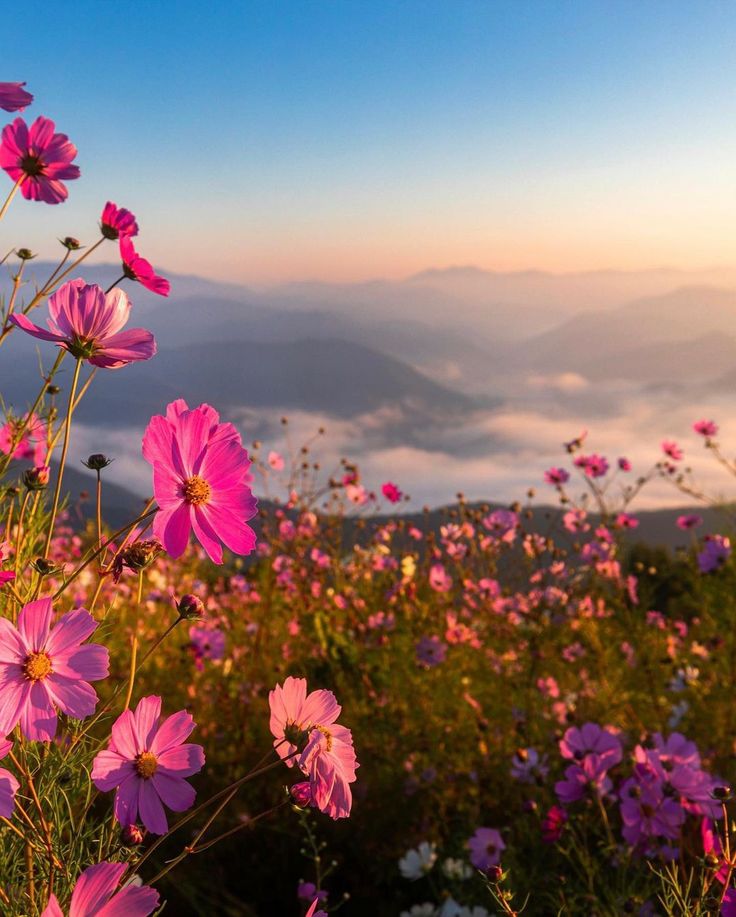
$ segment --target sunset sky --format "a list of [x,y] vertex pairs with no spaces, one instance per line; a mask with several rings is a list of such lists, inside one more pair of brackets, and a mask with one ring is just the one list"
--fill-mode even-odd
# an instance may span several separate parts
[[427,267],[466,263],[494,269],[540,268],[556,271],[598,268],[695,267],[736,263],[736,13],[732,4],[719,2],[565,2],[480,0],[337,2],[94,2],[74,2],[60,17],[58,4],[40,2],[54,19],[5,45],[1,79],[26,81],[38,100],[26,115],[48,114],[78,145],[83,178],[70,186],[70,201],[50,214],[50,207],[18,200],[13,205],[14,237],[47,256],[50,233],[90,238],[95,229],[92,220],[108,197],[132,209],[141,217],[140,251],[163,268],[253,283],[309,278],[344,280],[404,276]]

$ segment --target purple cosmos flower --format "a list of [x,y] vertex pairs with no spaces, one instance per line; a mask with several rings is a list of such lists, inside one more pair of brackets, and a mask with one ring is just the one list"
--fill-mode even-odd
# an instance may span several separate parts
[[182,710],[160,722],[161,697],[149,696],[140,700],[135,711],[125,710],[112,726],[112,734],[108,749],[99,753],[93,761],[92,779],[98,789],[105,792],[115,789],[114,814],[122,826],[135,824],[140,812],[140,819],[147,830],[155,834],[165,834],[168,829],[163,803],[177,813],[190,808],[196,797],[194,789],[185,779],[200,771],[204,764],[204,752],[200,745],[185,743],[195,726],[191,715]]
[[47,598],[25,604],[19,616],[17,629],[7,618],[0,618],[0,735],[8,735],[19,722],[25,738],[36,741],[49,741],[54,738],[57,726],[57,709],[77,720],[94,713],[98,698],[90,683],[108,676],[109,658],[107,648],[96,644],[81,645],[96,629],[97,623],[85,608],[65,613],[53,627],[52,600]]
[[257,503],[245,481],[250,464],[247,451],[242,447],[240,434],[231,423],[219,423],[219,414],[206,403],[190,410],[184,400],[180,399],[168,405],[166,416],[156,415],[150,421],[143,438],[143,456],[153,467],[153,491],[160,509],[153,521],[153,533],[173,558],[179,557],[184,552],[192,529],[212,561],[217,564],[222,563],[222,542],[236,554],[249,554],[256,546],[256,534],[246,523],[257,513]]
[[0,82],[0,109],[10,112],[18,111],[22,111],[33,102],[33,95],[22,88],[27,84],[24,82]]
[[637,772],[637,776],[628,779],[622,786],[620,795],[621,799],[620,811],[623,824],[622,833],[624,838],[630,845],[635,846],[654,837],[676,839],[686,816],[684,809],[674,800],[665,795],[662,783],[650,775]]
[[76,279],[63,285],[49,299],[48,331],[40,327],[21,314],[13,314],[10,321],[34,337],[55,343],[79,359],[86,359],[91,365],[114,370],[131,362],[150,359],[156,352],[156,343],[150,331],[138,328],[122,330],[130,315],[130,303],[125,292],[118,288],[106,293],[99,286]]
[[580,761],[587,755],[592,753],[598,756],[605,765],[609,769],[622,760],[622,750],[621,743],[617,736],[594,723],[587,723],[579,728],[570,726],[559,743],[560,752],[564,758]]
[[551,467],[544,472],[544,478],[545,482],[553,486],[561,486],[567,482],[570,476],[568,471],[566,469],[559,467]]
[[604,796],[612,790],[612,784],[607,775],[609,765],[605,760],[596,754],[588,754],[577,764],[570,765],[565,771],[565,779],[555,784],[555,791],[562,804],[569,804],[583,798],[590,789],[594,791],[600,796]]
[[596,478],[605,476],[609,469],[609,463],[605,457],[595,453],[590,455],[577,457],[573,463],[582,470],[585,475],[592,478]]
[[677,517],[676,524],[681,530],[689,530],[702,525],[703,519],[699,514],[685,514]]
[[418,664],[427,668],[431,668],[444,662],[447,652],[447,645],[436,635],[429,636],[425,635],[417,642],[415,649]]
[[[112,863],[103,861],[86,869],[79,877],[72,893],[68,917],[148,917],[159,905],[159,895],[155,890],[145,885],[141,886],[126,884],[118,891],[118,885],[128,867],[127,863]],[[65,917],[61,908],[55,895],[51,894],[47,905],[40,917]]]
[[501,859],[501,855],[506,846],[498,829],[480,827],[467,842],[467,846],[470,852],[470,861],[477,869],[485,871],[492,866],[498,865]]
[[716,535],[706,535],[704,541],[703,549],[698,553],[697,558],[698,566],[701,573],[711,573],[721,568],[729,558],[731,551],[730,539],[726,536]]
[[6,171],[14,182],[21,181],[21,192],[26,199],[55,204],[63,202],[69,195],[63,180],[77,179],[80,175],[80,168],[72,163],[78,150],[69,140],[67,135],[55,132],[54,122],[44,117],[38,117],[30,128],[22,118],[18,118],[3,129],[0,145],[0,168]]

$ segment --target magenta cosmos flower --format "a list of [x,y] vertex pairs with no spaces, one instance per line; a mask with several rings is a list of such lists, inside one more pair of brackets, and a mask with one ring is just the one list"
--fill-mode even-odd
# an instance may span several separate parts
[[146,829],[155,834],[166,834],[168,826],[163,804],[178,812],[191,808],[196,796],[195,789],[184,779],[200,771],[206,759],[201,745],[185,743],[195,726],[192,716],[185,711],[179,711],[160,722],[161,697],[149,696],[140,700],[134,712],[125,710],[113,725],[109,748],[99,753],[93,762],[92,779],[97,789],[106,792],[116,789],[113,813],[122,826],[134,825],[139,816]]
[[170,292],[170,282],[156,273],[152,265],[137,253],[129,234],[125,235],[121,234],[119,244],[124,274],[129,279],[141,283],[146,289],[163,296],[168,296]]
[[0,82],[0,108],[8,112],[21,111],[33,102],[33,95],[24,89],[25,82]]
[[153,533],[172,557],[177,558],[184,552],[192,529],[212,561],[217,564],[222,563],[222,543],[236,554],[246,555],[256,547],[256,535],[246,522],[256,514],[257,503],[245,481],[250,463],[237,429],[231,423],[220,423],[218,414],[211,406],[204,404],[190,410],[184,400],[180,399],[168,405],[166,416],[157,415],[152,418],[143,436],[143,456],[153,467],[153,490],[159,509],[153,521]]
[[342,709],[331,690],[319,689],[307,694],[307,679],[288,676],[283,685],[278,685],[269,692],[270,720],[269,726],[274,738],[274,747],[282,759],[289,759],[285,762],[291,767],[295,763],[294,758],[299,746],[304,744],[303,738],[314,728],[327,727],[335,723]]
[[127,209],[118,207],[115,203],[108,201],[103,209],[100,222],[100,231],[105,238],[113,241],[123,237],[131,237],[138,234],[139,228],[134,215]]
[[68,193],[62,180],[77,179],[80,175],[80,168],[72,163],[77,154],[77,147],[69,141],[67,135],[55,132],[54,122],[44,117],[37,118],[30,128],[20,116],[3,129],[0,144],[0,167],[5,170],[14,182],[21,180],[21,191],[25,199],[57,204],[66,200]]
[[[159,895],[155,890],[147,886],[136,886],[128,883],[118,890],[118,885],[128,867],[127,863],[111,863],[103,861],[86,869],[79,877],[73,891],[67,917],[148,917],[159,905]],[[53,893],[40,917],[65,917],[56,897]]]
[[8,735],[19,722],[24,736],[30,740],[51,741],[56,734],[58,710],[75,719],[81,719],[94,713],[98,697],[89,682],[107,678],[109,663],[108,649],[98,644],[82,644],[96,629],[97,623],[85,608],[67,612],[52,626],[53,612],[51,599],[46,598],[26,604],[19,615],[17,629],[7,618],[0,618],[0,735]]
[[124,291],[118,288],[106,293],[99,286],[76,279],[66,283],[49,298],[48,331],[36,325],[23,314],[11,315],[11,321],[18,327],[37,338],[58,344],[77,358],[84,359],[96,366],[111,369],[119,368],[131,362],[150,359],[156,352],[156,344],[152,332],[139,328],[121,330],[129,320],[131,305]]

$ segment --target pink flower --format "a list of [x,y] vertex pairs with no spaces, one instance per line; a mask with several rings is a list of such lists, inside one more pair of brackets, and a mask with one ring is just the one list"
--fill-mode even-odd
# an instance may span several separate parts
[[[0,817],[9,818],[12,814],[14,810],[14,802],[16,793],[19,788],[19,783],[15,776],[5,768],[0,768]],[[0,760],[8,754],[12,747],[12,742],[7,740],[0,740]]]
[[585,723],[581,728],[571,727],[567,729],[559,743],[560,752],[564,758],[580,761],[587,755],[591,753],[597,755],[606,767],[610,768],[619,763],[622,759],[623,754],[620,740],[615,734],[593,723]]
[[675,441],[665,440],[661,444],[661,448],[664,454],[666,455],[674,461],[678,461],[682,459],[684,454],[681,448],[677,444]]
[[558,467],[551,467],[544,472],[544,479],[546,483],[557,487],[561,486],[567,482],[570,476],[568,471],[566,469]]
[[166,416],[156,415],[150,421],[143,438],[143,456],[153,467],[153,490],[160,509],[153,521],[153,533],[172,557],[177,558],[184,552],[192,529],[212,561],[217,564],[222,563],[222,542],[236,554],[248,554],[256,547],[256,535],[246,522],[256,514],[257,503],[245,481],[250,463],[247,451],[242,447],[240,434],[231,423],[219,423],[219,414],[206,403],[190,410],[184,400],[180,399],[168,405]]
[[452,578],[446,571],[442,564],[435,564],[431,566],[429,573],[429,584],[434,591],[442,593],[447,592],[452,588]]
[[397,485],[391,482],[387,482],[382,485],[382,494],[388,501],[395,504],[401,501],[403,495],[402,492]]
[[286,763],[293,767],[295,754],[300,750],[298,746],[303,745],[307,734],[316,728],[327,727],[336,722],[342,709],[331,690],[319,689],[307,694],[307,679],[288,676],[282,685],[277,684],[273,690],[269,692],[270,720],[270,729],[274,737],[274,747],[282,759],[289,758]]
[[568,815],[566,810],[554,804],[548,811],[542,820],[541,828],[542,840],[546,843],[556,843],[561,837],[564,826],[568,819]]
[[577,467],[581,468],[585,475],[592,478],[596,478],[605,476],[609,469],[609,464],[606,458],[596,453],[586,456],[579,456],[573,461]]
[[33,95],[22,88],[27,84],[24,82],[0,82],[0,108],[8,112],[21,111],[33,102]]
[[77,149],[69,140],[66,134],[55,133],[54,121],[39,116],[30,128],[20,116],[3,129],[0,144],[0,168],[4,169],[14,182],[21,180],[21,191],[25,199],[57,204],[66,200],[68,193],[62,180],[72,180],[80,177],[80,168],[71,163],[77,154]]
[[119,244],[124,273],[128,279],[139,282],[147,289],[162,296],[168,296],[170,292],[170,282],[157,274],[151,264],[137,253],[129,235],[120,235]]
[[701,420],[693,423],[693,430],[700,435],[706,438],[711,438],[717,435],[719,427],[711,420]]
[[[335,819],[349,816],[352,803],[352,795],[349,784],[355,781],[357,765],[350,729],[335,723],[342,709],[331,692],[321,689],[307,694],[306,679],[288,677],[282,686],[278,685],[268,694],[271,713],[270,725],[276,751],[291,767],[295,762],[309,779],[309,794],[303,784],[298,784],[294,791],[303,804],[309,803]],[[298,759],[294,756],[301,750]]]
[[311,731],[308,742],[298,762],[301,769],[309,778],[312,804],[334,819],[346,818],[350,815],[352,803],[352,793],[349,785],[356,780],[357,761],[354,749],[351,731],[345,727],[338,724],[333,724],[328,727],[315,728]]
[[632,468],[631,462],[625,457],[620,457],[618,460],[618,465],[619,469],[623,472],[630,472]]
[[272,470],[277,471],[282,471],[285,465],[283,457],[277,451],[271,451],[268,455],[267,461]]
[[125,292],[118,288],[106,293],[99,286],[76,279],[63,285],[49,299],[48,331],[32,323],[25,315],[15,314],[10,317],[13,323],[34,337],[55,343],[80,359],[86,359],[90,364],[104,368],[115,369],[132,362],[150,359],[156,352],[156,343],[150,331],[138,328],[122,331],[130,316],[130,303]]
[[[8,420],[0,429],[0,452],[8,455],[15,441],[12,454],[13,459],[30,461],[35,466],[42,465],[46,454],[46,427],[42,420],[33,414],[26,420],[21,418]],[[21,436],[17,437],[25,422],[25,428]]]
[[190,808],[196,797],[195,791],[185,779],[200,771],[204,764],[204,752],[200,745],[185,743],[195,725],[191,715],[185,711],[179,711],[161,722],[161,697],[150,696],[140,699],[135,711],[125,710],[114,723],[108,749],[99,753],[93,762],[92,779],[98,789],[106,793],[115,788],[114,814],[122,826],[134,825],[139,817],[147,830],[155,834],[165,834],[168,829],[163,803],[177,813]]
[[484,871],[500,863],[502,853],[506,846],[498,830],[493,828],[479,827],[467,843],[470,853],[470,862],[478,869]]
[[[125,863],[111,863],[103,861],[86,869],[79,877],[73,891],[67,917],[148,917],[159,905],[159,895],[155,890],[147,886],[137,886],[127,883],[120,890],[116,891],[122,877],[129,865]],[[56,896],[52,894],[40,917],[64,917]]]
[[25,604],[19,616],[17,629],[7,618],[0,618],[0,735],[8,735],[19,722],[24,736],[30,740],[49,741],[54,738],[57,726],[57,709],[77,720],[93,714],[98,697],[89,682],[107,678],[109,663],[108,649],[98,644],[81,644],[96,630],[97,622],[84,608],[65,613],[52,628],[52,600],[47,598]]
[[138,234],[139,228],[134,215],[127,209],[118,207],[115,203],[108,201],[103,209],[100,224],[101,233],[105,238],[113,241],[123,237],[134,236]]
[[600,796],[606,795],[612,789],[612,784],[606,773],[611,764],[596,754],[588,754],[577,764],[573,764],[566,768],[563,781],[558,781],[555,785],[555,791],[562,804],[569,804],[583,798],[589,790],[594,790]]
[[703,520],[701,516],[697,514],[687,514],[676,517],[676,525],[683,530],[689,530],[702,524]]
[[616,515],[616,525],[622,528],[635,528],[639,526],[639,520],[633,515],[623,512]]
[[327,913],[321,909],[318,911],[316,910],[317,906],[320,902],[320,898],[315,898],[315,899],[305,915],[305,917],[328,917]]

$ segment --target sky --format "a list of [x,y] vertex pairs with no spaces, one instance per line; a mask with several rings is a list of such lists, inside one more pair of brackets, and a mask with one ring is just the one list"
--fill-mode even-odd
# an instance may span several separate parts
[[270,284],[301,279],[340,281],[403,277],[426,268],[462,264],[505,270],[535,268],[559,272],[602,268],[700,267],[735,264],[736,226],[733,218],[736,159],[736,12],[729,2],[562,0],[405,0],[268,2],[177,0],[107,2],[76,0],[60,18],[58,3],[36,2],[32,35],[5,45],[0,80],[26,80],[37,101],[25,116],[48,115],[78,145],[82,179],[70,184],[70,202],[56,208],[16,200],[12,212],[13,242],[49,255],[51,234],[91,239],[101,207],[108,198],[135,211],[141,224],[140,252],[163,268],[245,283]]

